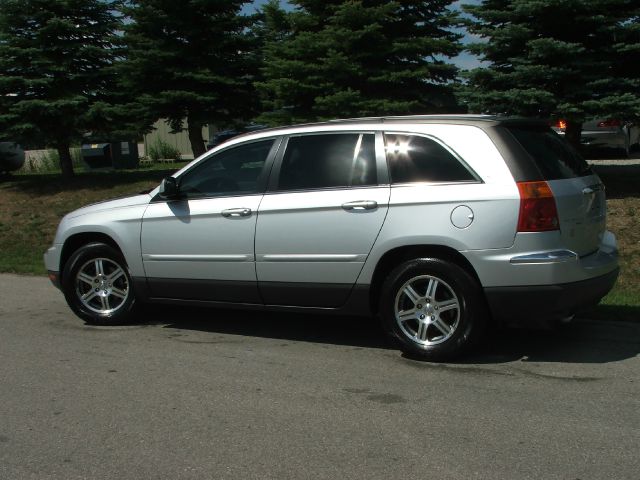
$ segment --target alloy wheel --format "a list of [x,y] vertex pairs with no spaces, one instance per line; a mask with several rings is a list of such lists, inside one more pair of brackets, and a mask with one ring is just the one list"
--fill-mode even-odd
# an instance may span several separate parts
[[402,332],[412,341],[422,346],[428,346],[443,343],[452,337],[460,324],[460,302],[454,291],[446,282],[439,278],[431,275],[422,275],[411,278],[400,287],[395,298],[394,311],[396,321]]
[[123,306],[127,300],[130,291],[128,277],[122,267],[117,263],[107,258],[96,258],[85,262],[76,275],[76,294],[82,305],[93,312],[103,315],[110,315]]

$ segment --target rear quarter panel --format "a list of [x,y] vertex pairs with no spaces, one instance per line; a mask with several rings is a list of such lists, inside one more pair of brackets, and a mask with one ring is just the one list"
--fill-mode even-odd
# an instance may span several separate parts
[[[388,214],[378,238],[358,280],[361,285],[370,283],[375,267],[382,256],[391,249],[409,245],[440,245],[450,247],[459,251],[509,248],[514,243],[519,211],[519,195],[517,187],[509,170],[497,149],[486,133],[478,127],[457,125],[442,125],[402,126],[395,125],[387,131],[424,134],[434,137],[456,152],[476,173],[483,181],[478,183],[460,183],[438,184],[421,183],[397,185],[392,185]],[[473,221],[467,228],[458,228],[450,221],[453,209],[462,205],[469,207],[473,212]]]

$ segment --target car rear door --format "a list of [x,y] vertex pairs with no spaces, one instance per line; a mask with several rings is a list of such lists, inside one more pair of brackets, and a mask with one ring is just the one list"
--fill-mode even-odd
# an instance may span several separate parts
[[256,268],[260,292],[266,304],[323,307],[338,307],[345,303],[383,224],[388,208],[390,190],[388,184],[382,149],[375,147],[383,141],[381,135],[373,132],[355,132],[335,133],[327,132],[291,136],[283,142],[267,191],[260,206],[256,231]]

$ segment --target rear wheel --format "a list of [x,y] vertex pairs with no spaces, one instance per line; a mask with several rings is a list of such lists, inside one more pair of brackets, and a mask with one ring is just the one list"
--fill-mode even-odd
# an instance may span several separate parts
[[480,289],[475,279],[461,267],[451,262],[436,258],[423,258],[405,262],[392,271],[383,285],[380,308],[384,328],[406,354],[423,359],[438,361],[450,359],[461,353],[475,342],[483,331],[485,324],[486,310]]
[[108,245],[101,243],[92,243],[82,247],[74,253],[65,266],[63,274],[63,291],[68,304],[74,312],[88,323],[102,325],[118,325],[127,323],[131,320],[136,303],[132,281],[125,260],[119,252]]

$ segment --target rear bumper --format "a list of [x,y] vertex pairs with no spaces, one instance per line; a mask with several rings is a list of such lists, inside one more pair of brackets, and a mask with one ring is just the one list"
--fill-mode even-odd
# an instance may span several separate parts
[[469,261],[475,270],[483,287],[531,287],[539,285],[553,285],[568,284],[596,278],[610,273],[618,268],[618,257],[617,244],[614,233],[604,232],[598,251],[582,257],[567,249],[557,249],[563,242],[559,231],[539,233],[518,233],[512,247],[505,249],[466,251],[461,252]]
[[536,326],[552,321],[568,317],[584,309],[597,304],[612,288],[618,276],[619,269],[615,267],[613,271],[597,277],[571,283],[551,285],[506,287],[489,287],[484,289],[490,310],[495,320],[506,324],[527,325]]

